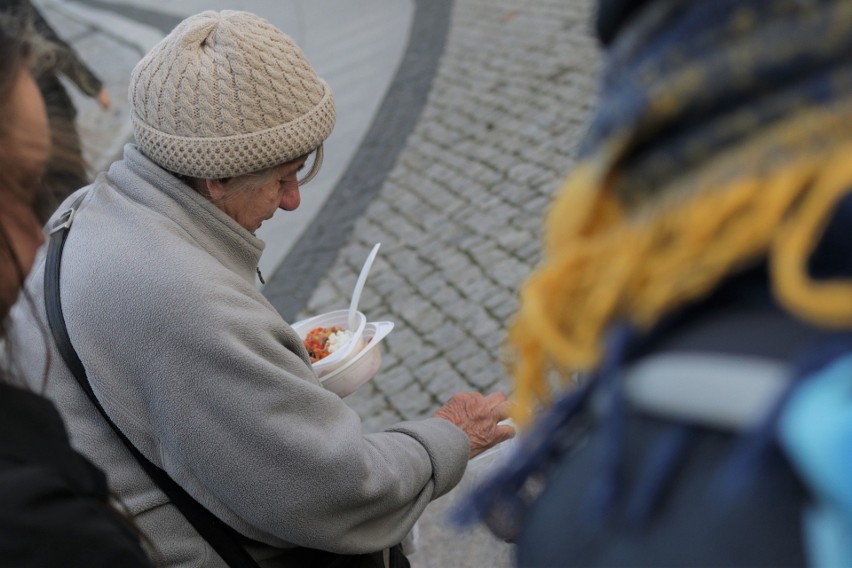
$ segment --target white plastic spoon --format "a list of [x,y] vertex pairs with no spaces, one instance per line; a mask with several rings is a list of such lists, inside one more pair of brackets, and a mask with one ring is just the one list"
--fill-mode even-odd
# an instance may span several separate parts
[[360,273],[354,290],[349,309],[348,329],[355,329],[357,308],[366,279],[372,264],[376,256],[381,243],[376,243],[373,248],[363,266]]

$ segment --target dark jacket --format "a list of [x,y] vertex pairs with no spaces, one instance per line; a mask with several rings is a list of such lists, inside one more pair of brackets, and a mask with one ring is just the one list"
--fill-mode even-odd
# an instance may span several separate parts
[[[780,450],[771,444],[760,450],[758,465],[738,476],[734,487],[725,475],[732,463],[735,448],[752,426],[739,428],[718,418],[731,418],[727,406],[714,405],[711,401],[749,396],[749,372],[742,370],[743,388],[732,389],[722,383],[714,392],[699,391],[708,401],[677,415],[660,406],[660,396],[651,400],[625,385],[636,380],[638,366],[655,359],[654,372],[677,376],[681,385],[693,382],[692,372],[706,376],[724,375],[744,366],[743,358],[788,369],[796,355],[825,340],[822,331],[807,325],[778,308],[769,292],[765,266],[761,265],[731,278],[709,297],[682,310],[649,333],[630,342],[617,392],[625,407],[616,416],[599,395],[574,420],[587,430],[580,444],[557,461],[545,489],[526,514],[518,545],[519,566],[624,566],[743,566],[804,566],[806,562],[801,521],[808,493]],[[602,483],[612,459],[619,460],[616,486]],[[621,451],[613,448],[612,427],[620,421]],[[675,360],[694,362],[690,372]],[[609,505],[603,505],[603,494],[610,496]]]
[[31,392],[5,384],[0,384],[0,506],[0,566],[49,568],[54,567],[138,567],[151,565],[131,524],[108,504],[108,489],[104,474],[70,446],[62,419],[51,402]]

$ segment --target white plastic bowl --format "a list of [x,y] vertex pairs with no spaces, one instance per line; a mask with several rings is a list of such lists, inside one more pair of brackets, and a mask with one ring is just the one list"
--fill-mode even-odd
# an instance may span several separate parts
[[[351,359],[362,350],[365,345],[364,332],[366,324],[366,316],[358,310],[357,315],[357,325],[355,329],[349,331],[353,334],[350,340],[345,344],[326,357],[316,362],[312,365],[319,378],[327,375],[340,367]],[[318,327],[326,327],[339,326],[348,330],[348,320],[349,310],[342,309],[315,316],[292,324],[291,326],[303,340],[310,331]]]
[[342,398],[347,396],[374,377],[381,365],[381,349],[379,344],[390,332],[394,326],[393,322],[381,321],[367,323],[363,333],[363,338],[366,343],[365,347],[343,364],[322,378],[321,383],[323,387],[337,394]]

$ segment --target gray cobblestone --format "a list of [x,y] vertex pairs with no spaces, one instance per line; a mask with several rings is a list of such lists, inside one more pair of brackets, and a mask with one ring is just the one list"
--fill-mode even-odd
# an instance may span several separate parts
[[480,281],[485,277],[482,268],[471,262],[469,256],[465,255],[461,257],[463,260],[462,268],[458,271],[454,273],[454,279],[463,294],[467,294],[469,286]]
[[533,266],[539,262],[540,252],[538,238],[529,240],[531,241],[523,245],[516,251],[516,256],[525,260]]
[[322,313],[331,310],[341,299],[339,292],[331,285],[329,281],[323,281],[313,294],[311,301],[311,306],[313,309],[313,313]]
[[387,347],[388,352],[402,360],[404,360],[420,348],[421,343],[411,329],[397,324],[393,332],[384,341]]
[[417,327],[420,333],[429,334],[438,328],[447,316],[430,304],[428,307],[418,314],[417,323]]
[[465,269],[469,263],[467,257],[463,255],[460,251],[451,249],[447,250],[445,249],[443,253],[432,258],[435,268],[445,274],[450,275],[456,275],[460,271]]
[[[450,191],[444,186],[437,184],[428,188],[423,194],[423,198],[434,207],[441,210],[462,205],[460,193]],[[453,183],[448,183],[447,187],[455,187],[459,189],[458,185]],[[439,171],[447,171],[446,168],[438,168]],[[462,203],[467,206],[467,201]]]
[[404,280],[402,286],[393,290],[390,294],[385,297],[385,303],[389,309],[401,316],[400,311],[412,298],[411,289],[405,285]]
[[480,352],[474,356],[463,361],[458,365],[458,369],[467,377],[472,377],[478,374],[486,371],[491,374],[491,379],[486,382],[483,386],[487,386],[496,382],[500,379],[502,374],[499,366],[495,361],[494,357],[491,353]]
[[505,376],[502,372],[501,366],[493,360],[490,366],[480,368],[465,375],[467,382],[476,390],[487,393],[498,388],[507,390],[503,383],[505,383]]
[[378,242],[385,243],[394,242],[395,238],[390,235],[384,228],[368,221],[364,221],[357,224],[356,228],[359,232],[360,237],[366,241],[375,243]]
[[518,305],[518,300],[516,292],[497,292],[485,301],[484,307],[499,320],[506,322],[515,311]]
[[[395,236],[400,239],[404,238],[409,229],[411,222],[408,217],[398,215],[383,218],[383,226],[390,234]],[[393,201],[393,206],[397,208],[405,207],[407,203],[409,208],[416,211],[420,206],[421,202],[408,194],[403,194]]]
[[417,280],[412,283],[413,293],[422,295],[434,299],[433,294],[446,285],[446,280],[438,273],[433,270],[428,274],[422,278]]
[[435,404],[432,395],[417,383],[412,383],[404,390],[387,396],[394,408],[402,415],[412,419],[416,419],[428,416],[435,412]]
[[[400,365],[384,372],[374,378],[372,382],[376,388],[386,395],[392,395],[401,391],[409,387],[413,381],[413,377],[409,369],[404,366]],[[369,412],[360,406],[355,406],[359,399],[352,399],[352,401],[346,401],[351,405],[356,408],[366,416],[369,416]]]
[[424,344],[420,344],[414,353],[405,359],[405,364],[410,368],[414,369],[426,363],[431,361],[440,356],[440,352],[444,350],[443,346],[439,345],[436,347]]
[[431,333],[426,335],[426,339],[431,343],[439,347],[442,351],[447,349],[458,343],[466,340],[467,338],[463,330],[457,325],[446,320],[444,323]]
[[366,286],[373,288],[376,293],[383,296],[390,294],[404,285],[404,280],[400,275],[392,270],[384,270],[384,271],[373,273],[372,270]]
[[433,301],[438,305],[443,307],[443,309],[451,313],[454,307],[460,305],[463,299],[460,293],[453,287],[448,284],[435,292],[432,297]]
[[462,296],[471,302],[480,303],[486,299],[492,291],[493,287],[481,270],[477,269],[476,273],[468,273],[472,275],[462,280],[460,279],[457,284]]
[[449,372],[443,373],[439,373],[432,375],[424,386],[433,396],[439,403],[445,403],[455,394],[470,389],[469,385],[456,371],[450,370]]
[[504,260],[508,257],[508,253],[499,249],[492,239],[487,241],[480,241],[469,246],[468,251],[470,258],[479,266],[483,268],[486,273],[490,270],[490,267]]
[[431,391],[429,385],[435,378],[450,375],[456,375],[456,372],[444,358],[435,359],[421,366],[414,371],[414,375],[418,382]]
[[492,267],[490,274],[492,278],[501,285],[511,289],[518,289],[523,279],[528,273],[529,267],[514,259],[510,258],[503,261]]
[[[509,179],[523,186],[534,186],[552,182],[553,180],[553,175],[551,171],[539,165],[531,163],[521,163],[509,168],[507,174]],[[548,112],[543,123],[537,126],[547,127],[553,123],[553,112]],[[533,116],[540,116],[542,113]]]
[[[502,322],[498,322],[487,313],[484,308],[478,306],[475,310],[465,321],[465,328],[469,330],[472,335],[479,337],[486,337],[490,339],[497,337],[502,331]],[[488,357],[494,357],[489,352]]]
[[404,275],[406,280],[411,281],[416,281],[428,275],[432,270],[430,266],[426,265],[414,250],[405,248],[407,249],[400,249],[392,255],[386,256],[388,263],[395,270]]

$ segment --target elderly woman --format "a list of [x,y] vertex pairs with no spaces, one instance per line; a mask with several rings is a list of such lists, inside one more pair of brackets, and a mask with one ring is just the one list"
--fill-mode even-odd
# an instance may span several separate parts
[[[22,366],[14,349],[8,349],[0,378],[0,555],[3,565],[21,567],[77,567],[150,566],[133,525],[110,505],[106,477],[92,463],[71,448],[65,428],[54,404],[30,390],[19,388],[15,371]],[[0,320],[4,322],[23,285],[23,280],[33,265],[38,248],[45,239],[36,210],[48,196],[38,182],[47,166],[51,146],[45,107],[35,82],[26,66],[31,45],[6,34],[0,27],[0,144]],[[33,376],[40,376],[45,366],[44,350],[47,337],[37,338],[30,351]],[[5,336],[4,326],[0,326],[0,338]]]
[[[505,396],[461,393],[429,419],[398,424],[380,433],[363,435],[359,417],[337,396],[321,387],[299,337],[255,288],[255,274],[264,243],[253,233],[278,210],[298,208],[301,184],[318,169],[323,141],[331,132],[336,112],[331,92],[289,37],[259,17],[241,11],[205,12],[183,21],[137,65],[131,77],[130,94],[137,145],[127,145],[123,159],[64,204],[77,203],[62,257],[61,299],[68,333],[99,404],[131,444],[182,487],[192,499],[227,525],[263,566],[308,565],[303,547],[348,555],[377,553],[402,541],[429,502],[450,490],[460,480],[469,457],[512,435],[512,429],[497,424],[506,414]],[[170,566],[221,566],[225,562],[135,461],[57,356],[46,386],[63,411],[77,446],[108,472],[111,484]],[[15,313],[14,335],[20,350],[31,352],[40,328],[28,312]],[[30,289],[34,298],[43,298],[43,259],[35,267]],[[311,154],[316,155],[307,177],[299,178]]]

